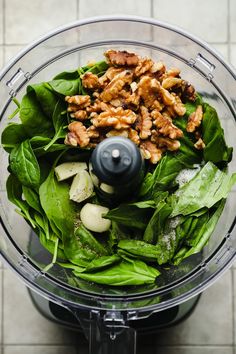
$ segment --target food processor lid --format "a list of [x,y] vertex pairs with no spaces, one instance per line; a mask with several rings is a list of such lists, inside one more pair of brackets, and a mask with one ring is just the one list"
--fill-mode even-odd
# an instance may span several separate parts
[[131,182],[138,174],[142,167],[142,159],[140,151],[133,142],[129,139],[124,137],[117,136],[108,138],[99,143],[93,152],[91,158],[92,167],[95,174],[99,179],[101,181],[113,186],[118,185],[122,185]]

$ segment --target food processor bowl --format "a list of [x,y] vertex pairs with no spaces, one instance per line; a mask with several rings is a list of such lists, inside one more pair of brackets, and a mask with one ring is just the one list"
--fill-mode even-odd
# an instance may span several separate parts
[[[178,266],[164,269],[154,285],[124,288],[117,288],[93,284],[79,279],[75,281],[70,270],[64,270],[57,264],[46,273],[42,270],[51,260],[51,255],[42,247],[33,231],[20,215],[15,212],[15,208],[7,199],[6,187],[8,155],[1,147],[0,158],[1,173],[0,182],[1,203],[0,208],[1,219],[0,230],[1,236],[0,243],[2,256],[19,277],[31,288],[51,301],[69,309],[77,316],[90,340],[90,353],[115,353],[122,349],[118,347],[122,341],[132,342],[131,346],[122,346],[123,353],[135,352],[135,330],[129,327],[129,321],[145,318],[153,313],[173,307],[197,295],[214,282],[233,262],[236,252],[236,236],[235,219],[236,202],[235,189],[230,192],[222,215],[208,244],[201,253],[192,256],[185,260]],[[87,63],[88,60],[101,60],[105,51],[111,48],[132,51],[144,56],[148,56],[157,61],[163,60],[167,67],[179,67],[183,78],[193,84],[204,100],[216,108],[223,126],[227,143],[236,150],[236,126],[235,122],[236,112],[236,75],[234,71],[217,52],[195,37],[171,25],[150,19],[126,16],[112,17],[114,16],[85,19],[59,28],[38,40],[19,53],[0,73],[0,95],[1,99],[0,112],[0,134],[9,122],[8,117],[15,109],[14,99],[21,100],[26,90],[27,85],[49,80],[59,72],[71,70]],[[229,165],[229,172],[236,171],[236,156],[234,152],[232,161]],[[19,121],[17,115],[12,121]]]

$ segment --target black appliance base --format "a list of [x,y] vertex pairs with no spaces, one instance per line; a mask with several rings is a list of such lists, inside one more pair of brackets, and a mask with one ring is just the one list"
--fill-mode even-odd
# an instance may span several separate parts
[[[161,329],[167,328],[177,324],[181,322],[191,315],[199,300],[200,296],[199,295],[181,304],[163,311],[157,312],[152,314],[148,317],[144,319],[134,320],[130,321],[129,325],[137,330],[138,334],[149,334],[157,331]],[[37,309],[43,316],[52,321],[69,329],[78,331],[83,332],[82,328],[77,320],[73,314],[69,310],[42,297],[29,289],[29,293],[33,303]]]

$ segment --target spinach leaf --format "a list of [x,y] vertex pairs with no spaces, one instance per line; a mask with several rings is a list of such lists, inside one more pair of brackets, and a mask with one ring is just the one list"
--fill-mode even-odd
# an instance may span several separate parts
[[37,99],[43,111],[47,117],[51,119],[53,114],[53,112],[57,103],[58,99],[52,91],[47,87],[47,83],[39,83],[41,84],[36,84],[28,86],[27,88],[27,92],[29,93],[33,91],[34,91]]
[[66,237],[73,233],[74,229],[74,224],[76,216],[76,212],[75,205],[70,201],[69,196],[69,185],[64,182],[58,182],[54,175],[54,168],[52,168],[47,178],[41,185],[39,189],[39,193],[40,201],[42,207],[49,220],[51,227],[54,223],[61,232],[63,237]]
[[108,68],[109,66],[107,62],[105,61],[98,61],[100,62],[96,62],[93,66],[88,66],[82,67],[82,71],[85,72],[89,71],[90,72],[99,76],[103,74]]
[[166,202],[162,201],[158,204],[158,205],[144,232],[143,240],[146,242],[151,243],[156,243],[158,237],[162,232],[164,228],[165,224],[165,222],[171,213],[172,209]]
[[207,243],[216,226],[224,208],[226,199],[222,199],[219,204],[217,208],[206,223],[205,223],[203,231],[202,230],[199,238],[198,236],[197,242],[195,242],[193,247],[190,248],[186,246],[179,250],[179,251],[175,256],[173,259],[173,263],[176,265],[181,264],[182,260],[196,253],[200,252]]
[[[45,234],[41,231],[39,235],[39,238],[40,242],[44,248],[48,250],[51,254],[54,254],[55,248],[55,242],[49,239],[47,239]],[[65,261],[67,260],[66,256],[62,247],[63,246],[59,244],[58,246],[59,246],[57,250],[57,258],[61,259],[61,260]]]
[[140,189],[139,195],[143,198],[151,198],[156,193],[160,191],[168,191],[176,185],[175,179],[179,172],[184,168],[184,164],[183,164],[172,154],[168,154],[163,157],[160,161],[152,174],[148,173],[144,179]]
[[188,117],[192,112],[193,114],[194,110],[195,112],[198,105],[203,105],[203,101],[201,96],[198,92],[196,95],[196,99],[193,103],[193,101],[187,101],[185,104],[186,111],[185,116],[187,116]]
[[21,183],[26,186],[35,188],[39,186],[40,180],[40,170],[38,162],[32,149],[29,140],[24,140],[21,144],[17,146],[11,151],[10,158],[10,167],[11,171],[15,174]]
[[83,271],[84,272],[94,272],[101,269],[106,268],[111,265],[112,265],[121,261],[121,259],[118,255],[114,254],[115,255],[107,256],[103,256],[96,259],[93,259]]
[[208,162],[196,175],[196,176],[187,183],[180,188],[178,190],[175,195],[173,210],[171,215],[174,216],[182,214],[183,215],[187,215],[199,210],[200,209],[205,207],[210,208],[220,200],[223,198],[226,198],[233,185],[236,183],[236,173],[231,176],[224,172],[218,169],[212,162]]
[[157,244],[156,246],[159,250],[159,254],[157,258],[157,261],[159,265],[166,264],[164,263],[170,262],[174,255],[178,246],[178,240],[176,236],[176,231],[173,229],[167,229],[159,235]]
[[153,201],[142,201],[144,202],[140,202],[128,204],[122,204],[118,207],[109,211],[106,215],[103,216],[104,218],[109,219],[116,222],[129,227],[133,227],[139,229],[145,229],[146,226],[151,215],[151,210],[156,207],[155,206],[155,202]]
[[53,232],[50,228],[49,222],[46,216],[42,211],[42,210],[39,212],[35,210],[35,211],[33,214],[34,219],[36,224],[41,231],[45,234],[45,236],[48,240],[55,241],[54,239],[55,237],[58,238],[58,235],[54,233]]
[[14,204],[22,211],[23,215],[22,215],[25,219],[29,221],[33,228],[35,228],[35,224],[33,219],[30,214],[30,210],[29,206],[26,201],[22,201],[22,186],[18,179],[12,174],[11,173],[8,177],[6,184],[7,194],[9,201]]
[[20,109],[20,118],[25,129],[27,133],[30,137],[37,136],[51,137],[53,134],[53,128],[52,121],[45,115],[37,98],[34,91],[30,90],[23,98],[21,102]]
[[84,267],[88,266],[91,261],[96,258],[107,255],[107,251],[82,224],[72,233],[63,236],[64,251],[68,259],[74,264]]
[[142,182],[141,186],[139,190],[139,197],[142,197],[147,198],[147,197],[151,196],[151,194],[154,182],[154,178],[152,173],[148,172],[145,176]]
[[116,246],[120,240],[125,239],[127,238],[128,234],[128,230],[123,227],[125,226],[120,225],[113,221],[111,222],[111,226],[109,230],[109,236],[108,243],[111,250],[113,250],[114,246]]
[[70,96],[81,93],[82,83],[81,84],[80,74],[78,70],[74,70],[76,71],[67,72],[63,72],[56,76],[52,81],[48,82],[53,91],[62,95],[66,96]]
[[38,136],[36,136],[30,139],[30,141],[31,145],[36,156],[38,158],[45,155],[50,152],[61,151],[65,151],[70,149],[71,148],[63,143],[54,143],[48,147],[47,151],[45,151],[45,147],[50,144],[52,140],[49,138]]
[[196,246],[198,243],[204,232],[206,224],[207,224],[209,217],[209,212],[205,213],[201,216],[196,218],[192,221],[191,226],[189,230],[189,234],[186,234],[186,244],[190,246]]
[[216,110],[208,104],[204,102],[204,111],[202,125],[203,140],[206,145],[204,149],[204,161],[211,161],[215,163],[225,162],[229,162],[232,158],[232,148],[229,148],[226,144],[224,136],[224,131],[221,126]]
[[114,265],[106,269],[103,269],[93,273],[85,272],[80,273],[75,271],[74,272],[75,275],[85,280],[91,281],[96,283],[115,286],[127,286],[148,284],[155,283],[156,277],[160,275],[160,272],[156,269],[139,260],[126,258],[119,263]]
[[52,118],[55,131],[55,135],[54,136],[50,141],[44,148],[45,151],[47,151],[57,140],[61,138],[65,138],[66,134],[64,128],[67,124],[67,122],[64,115],[62,113],[66,108],[66,107],[65,103],[59,100],[56,105],[53,113],[53,117]]
[[28,138],[28,135],[23,125],[24,124],[13,123],[9,123],[3,131],[1,137],[1,143],[4,149],[8,152],[9,152],[17,145],[21,143]]
[[31,188],[27,187],[23,185],[23,187],[22,188],[24,197],[29,206],[40,213],[42,213],[42,210],[39,198],[39,195]]
[[157,261],[157,257],[159,256],[160,252],[159,248],[143,241],[137,240],[131,240],[125,239],[118,242],[118,252],[119,254],[119,250],[125,251],[126,255],[132,256],[146,260],[151,261]]

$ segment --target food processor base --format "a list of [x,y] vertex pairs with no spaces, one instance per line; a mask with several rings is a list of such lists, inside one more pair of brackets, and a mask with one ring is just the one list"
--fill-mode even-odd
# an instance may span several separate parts
[[[185,320],[192,313],[196,306],[199,300],[201,295],[198,295],[183,303],[165,310],[159,312],[153,313],[147,318],[129,321],[130,327],[135,329],[138,333],[140,335],[150,334],[164,328],[167,328],[175,325]],[[71,311],[66,308],[61,306],[46,299],[30,289],[28,289],[31,299],[34,305],[39,312],[45,317],[49,320],[54,322],[67,328],[68,329],[83,332],[83,330],[78,320]]]

